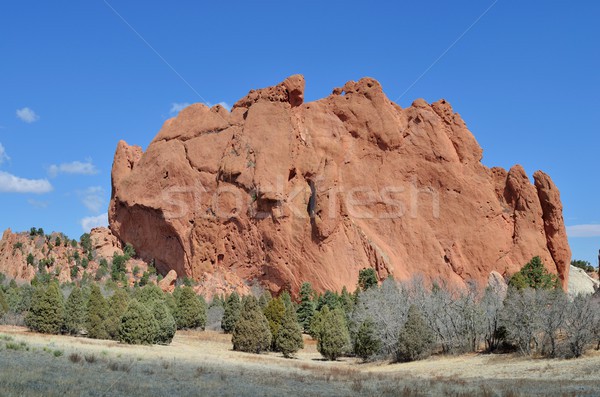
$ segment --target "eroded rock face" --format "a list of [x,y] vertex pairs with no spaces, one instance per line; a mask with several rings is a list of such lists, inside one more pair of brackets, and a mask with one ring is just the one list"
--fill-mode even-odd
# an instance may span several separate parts
[[275,87],[252,91],[229,111],[219,106],[192,105],[167,122],[146,150],[119,142],[111,174],[113,187],[109,216],[111,231],[123,241],[131,243],[146,260],[154,259],[162,275],[174,269],[180,277],[190,276],[199,281],[222,280],[219,286],[243,286],[245,281],[258,280],[274,292],[286,287],[296,292],[303,281],[310,281],[317,290],[354,288],[360,268],[373,267],[381,279],[390,275],[403,280],[421,272],[429,280],[440,278],[459,285],[472,278],[485,285],[492,270],[504,275],[516,272],[535,255],[539,255],[551,272],[558,274],[566,287],[570,258],[558,191],[548,176],[538,171],[533,186],[520,165],[509,170],[482,166],[482,150],[461,118],[444,99],[430,105],[420,98],[405,110],[388,99],[377,81],[367,78],[336,88],[328,98],[304,104],[304,78],[296,74]]

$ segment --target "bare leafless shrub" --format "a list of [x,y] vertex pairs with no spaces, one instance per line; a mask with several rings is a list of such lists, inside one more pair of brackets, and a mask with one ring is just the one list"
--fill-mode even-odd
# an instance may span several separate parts
[[71,353],[68,358],[73,363],[78,363],[82,362],[83,359],[81,355],[77,353]]
[[567,341],[571,354],[575,357],[579,357],[584,353],[586,348],[591,344],[594,339],[594,328],[598,321],[598,307],[590,295],[577,295],[569,306],[565,322],[565,329],[567,336]]
[[85,354],[84,357],[86,362],[92,364],[96,362],[97,360],[97,356],[96,358],[95,354]]

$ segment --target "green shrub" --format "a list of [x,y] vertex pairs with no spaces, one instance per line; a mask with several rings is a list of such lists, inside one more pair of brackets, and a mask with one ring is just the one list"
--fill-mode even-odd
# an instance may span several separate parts
[[297,319],[296,314],[293,308],[286,309],[280,325],[274,345],[275,345],[275,350],[281,352],[285,358],[293,357],[293,354],[304,347],[302,335],[302,329]]
[[144,305],[134,299],[130,303],[125,313],[123,314],[119,330],[119,340],[124,343],[131,344],[153,344],[157,338],[158,328],[158,324],[152,312]]
[[264,310],[264,314],[268,322],[269,328],[272,336],[273,350],[276,348],[275,343],[277,339],[278,333],[285,315],[286,313],[286,308],[282,299],[278,297],[270,300]]
[[221,324],[221,327],[225,333],[230,333],[232,332],[239,317],[241,312],[241,304],[240,299],[238,294],[234,291],[227,299],[225,305],[224,312]]
[[39,288],[35,293],[32,299],[31,306],[25,320],[27,326],[32,330],[38,332],[52,334],[58,334],[62,329],[64,322],[64,304],[62,294],[56,282],[51,282],[47,288]]
[[86,307],[83,295],[81,290],[79,287],[75,287],[71,292],[65,304],[65,320],[63,329],[68,333],[73,335],[77,334],[85,328],[86,312]]
[[350,344],[350,338],[344,312],[339,308],[331,310],[326,304],[319,313],[315,317],[313,323],[312,330],[315,334],[317,341],[317,348],[321,355],[329,360],[335,360],[346,352]]
[[2,317],[9,309],[9,307],[4,294],[3,290],[0,287],[0,317]]
[[154,343],[165,345],[170,344],[176,332],[177,326],[175,321],[165,301],[162,302],[155,302],[150,306],[153,314],[157,322],[157,331]]
[[268,350],[271,345],[272,337],[267,320],[260,307],[257,300],[252,295],[244,298],[242,309],[239,318],[235,324],[232,334],[233,349],[239,351],[257,353]]
[[108,306],[107,315],[105,321],[105,329],[110,339],[118,340],[119,336],[119,329],[121,322],[121,318],[126,311],[129,303],[129,297],[124,289],[118,288],[108,301]]
[[411,305],[408,311],[406,323],[400,331],[398,341],[396,356],[397,361],[403,362],[419,360],[428,357],[431,353],[435,339],[431,330],[425,322],[417,306]]
[[105,327],[105,322],[107,317],[108,307],[107,303],[101,292],[100,288],[96,284],[92,284],[91,291],[87,306],[87,313],[86,328],[88,337],[98,339],[108,339],[109,335]]
[[201,302],[197,297],[195,291],[190,287],[185,287],[181,289],[181,293],[177,300],[177,309],[175,315],[178,330],[179,329],[190,329],[199,328],[204,329],[206,322],[206,305]]
[[297,310],[298,319],[303,328],[304,332],[309,332],[310,324],[313,316],[315,312],[315,305],[313,301],[314,293],[310,283],[306,282],[302,284],[300,291],[300,304]]
[[368,318],[362,322],[358,330],[354,343],[354,353],[364,361],[368,360],[369,358],[378,353],[381,345],[375,334],[375,325],[371,318]]
[[552,289],[560,287],[560,282],[557,276],[548,272],[539,256],[535,256],[532,260],[522,267],[520,271],[514,274],[509,281],[509,285],[518,289],[522,289],[528,287],[536,289]]
[[571,263],[572,266],[579,268],[589,273],[594,272],[595,268],[590,264],[590,262],[583,260],[572,260]]
[[364,268],[359,271],[358,284],[359,288],[363,291],[365,291],[370,288],[378,285],[378,280],[376,272],[373,268]]

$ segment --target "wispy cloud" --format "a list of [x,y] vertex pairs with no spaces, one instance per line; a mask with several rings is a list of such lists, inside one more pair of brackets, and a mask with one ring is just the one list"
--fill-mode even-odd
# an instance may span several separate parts
[[17,109],[16,112],[16,116],[23,121],[27,123],[32,123],[38,120],[39,120],[39,116],[31,109],[28,107],[23,107],[25,108]]
[[600,237],[600,224],[582,224],[578,225],[566,226],[567,232],[568,237]]
[[44,209],[48,207],[48,202],[44,201],[40,201],[33,199],[28,199],[27,202],[33,207],[39,209]]
[[82,203],[91,211],[95,213],[99,213],[103,209],[104,205],[104,189],[100,186],[94,186],[86,189],[77,193],[81,196]]
[[104,227],[108,226],[108,214],[104,213],[97,216],[84,217],[80,222],[84,232],[89,232],[92,228],[97,227],[104,226]]
[[49,181],[45,179],[26,179],[15,176],[6,172],[0,171],[0,192],[13,193],[29,193],[40,194],[47,193],[53,190],[53,188]]
[[207,102],[206,105],[212,108],[212,107],[216,105],[220,105],[225,108],[229,111],[231,110],[231,107],[228,103],[224,102],[219,102],[215,104],[213,104],[209,102]]
[[175,115],[179,113],[180,111],[189,106],[190,106],[190,103],[185,102],[183,103],[172,103],[170,111],[170,114]]
[[10,160],[10,157],[7,155],[5,150],[2,144],[0,142],[0,164],[1,164],[5,161]]
[[[172,103],[171,105],[170,114],[172,115],[176,115],[182,110],[187,107],[191,105],[192,104],[185,102],[181,102],[183,103]],[[231,106],[228,103],[224,102],[219,102],[215,104],[209,102],[205,102],[204,104],[211,108],[216,105],[220,105],[225,108],[229,111],[231,110]]]
[[95,166],[90,159],[85,162],[76,161],[68,163],[64,163],[57,165],[53,164],[48,168],[48,172],[51,177],[56,177],[57,175],[62,173],[67,174],[92,175],[97,174],[98,170]]

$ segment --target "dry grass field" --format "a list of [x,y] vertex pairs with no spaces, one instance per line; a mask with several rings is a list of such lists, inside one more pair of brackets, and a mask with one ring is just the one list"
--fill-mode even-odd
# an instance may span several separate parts
[[52,336],[33,333],[22,327],[0,326],[0,396],[7,396],[369,396],[546,396],[600,396],[600,353],[593,351],[582,359],[566,360],[531,359],[508,355],[467,355],[447,357],[434,357],[420,362],[399,364],[377,363],[363,364],[347,357],[336,362],[322,361],[313,341],[306,339],[305,349],[299,352],[296,359],[285,359],[278,354],[255,355],[231,351],[230,336],[213,332],[179,332],[170,346],[130,346],[112,342],[62,336]]

